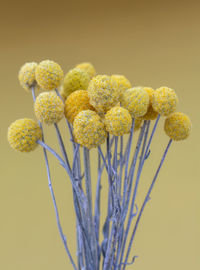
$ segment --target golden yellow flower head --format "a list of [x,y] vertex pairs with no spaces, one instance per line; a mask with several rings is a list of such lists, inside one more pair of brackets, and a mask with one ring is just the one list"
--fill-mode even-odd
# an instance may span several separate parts
[[35,74],[37,83],[42,89],[51,90],[55,89],[55,88],[59,87],[63,79],[63,71],[59,65],[53,61],[47,60],[43,60],[45,61],[40,62],[36,68]]
[[155,90],[153,94],[152,103],[152,105],[153,109],[161,115],[163,116],[167,116],[175,111],[178,102],[178,98],[174,90],[170,88],[166,87],[160,87],[160,88]]
[[38,64],[34,62],[30,62],[23,65],[20,69],[18,74],[18,78],[21,86],[26,90],[29,91],[31,87],[35,86],[36,84],[35,76],[35,72],[37,65]]
[[89,99],[87,90],[77,90],[70,94],[65,102],[65,116],[71,124],[72,123],[73,123],[75,116],[80,112],[84,110],[95,110],[89,102]]
[[90,82],[90,77],[86,71],[82,69],[78,68],[73,68],[67,73],[64,79],[63,90],[66,97],[66,98],[73,92],[77,90],[85,90],[88,88],[89,80]]
[[105,118],[104,123],[107,131],[111,134],[115,136],[121,136],[130,132],[131,127],[132,123],[132,118],[128,111],[128,110],[125,109],[119,106],[117,106],[112,108],[105,114]]
[[142,116],[145,114],[146,114],[149,104],[149,96],[147,92],[141,87],[135,87],[129,89],[124,92],[121,98],[121,103],[122,107],[126,108],[129,112],[131,114],[132,118],[137,118]]
[[148,93],[149,97],[149,106],[147,112],[142,118],[145,120],[153,120],[157,118],[158,114],[156,111],[155,112],[152,106],[153,92],[154,94],[155,90],[149,87],[143,87],[144,90]]
[[121,75],[119,75],[115,74],[111,76],[111,80],[115,80],[117,83],[120,93],[120,95],[126,90],[130,88],[131,88],[131,84],[130,82],[125,76]]
[[54,123],[56,123],[60,121],[64,115],[64,104],[62,100],[57,95],[55,92],[43,92],[37,96],[34,106],[35,114],[38,120],[47,124],[50,125]]
[[22,152],[29,152],[33,150],[37,147],[37,140],[40,140],[42,137],[42,132],[37,122],[33,121],[35,120],[24,118],[26,119],[21,119],[17,120],[11,124],[8,130],[8,141],[11,147],[16,150]]
[[192,125],[189,117],[183,113],[179,112],[177,112],[170,114],[166,119],[164,128],[167,135],[172,139],[176,141],[183,140],[187,138],[190,134]]
[[96,74],[96,71],[94,67],[91,63],[87,62],[83,62],[85,63],[81,63],[76,66],[76,68],[78,68],[83,70],[88,73],[88,74],[91,80]]
[[86,111],[81,111],[75,118],[73,124],[75,140],[81,145],[86,147],[89,149],[93,148],[98,146],[104,142],[107,136],[107,135],[104,124],[101,120],[100,116],[95,112],[90,110],[84,110]]
[[100,113],[104,113],[117,104],[119,100],[119,90],[116,81],[112,80],[110,76],[104,75],[97,75],[96,77],[92,78],[92,79],[89,84],[88,89],[88,93],[90,100],[91,105]]

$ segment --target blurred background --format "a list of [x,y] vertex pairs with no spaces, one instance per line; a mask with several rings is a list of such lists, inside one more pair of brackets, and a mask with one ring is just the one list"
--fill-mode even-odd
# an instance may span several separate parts
[[[192,118],[193,130],[189,140],[173,144],[152,195],[152,199],[145,210],[135,241],[132,254],[139,256],[133,266],[127,269],[165,269],[200,269],[200,184],[199,161],[200,146],[199,141],[200,132],[199,109],[200,92],[199,88],[200,56],[200,5],[199,1],[156,1],[152,0],[134,1],[103,1],[60,1],[23,1],[1,2],[0,18],[1,40],[0,44],[1,104],[1,132],[0,148],[1,153],[0,174],[0,210],[1,214],[0,231],[0,268],[5,270],[62,269],[72,269],[65,252],[57,230],[54,212],[48,186],[44,162],[41,149],[29,154],[17,153],[10,148],[7,142],[7,127],[16,119],[26,117],[34,118],[31,95],[20,87],[17,77],[19,69],[25,62],[50,59],[59,63],[65,72],[80,62],[91,61],[99,74],[124,74],[135,85],[146,85],[155,88],[166,85],[176,90],[180,100],[178,110],[186,113]],[[70,247],[75,251],[75,226],[72,202],[71,188],[65,174],[54,159],[50,158],[56,194],[64,230]],[[140,188],[140,200],[149,185],[168,139],[163,130],[163,118],[159,125],[159,129],[152,146],[152,157],[146,165]],[[51,127],[46,130],[49,144],[57,147],[54,131]],[[67,142],[68,136],[65,126],[61,123],[61,127]]]

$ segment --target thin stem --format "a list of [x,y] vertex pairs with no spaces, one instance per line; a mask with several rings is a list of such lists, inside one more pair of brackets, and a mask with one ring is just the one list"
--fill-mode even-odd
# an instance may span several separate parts
[[123,270],[125,269],[128,259],[132,244],[137,230],[138,226],[140,220],[145,207],[150,198],[150,195],[157,179],[158,175],[166,157],[168,151],[171,145],[172,141],[171,139],[170,139],[165,150],[162,158],[159,165],[152,182],[146,195],[140,211],[136,221],[136,223],[132,233],[131,238],[129,242],[128,249],[125,260],[123,266]]

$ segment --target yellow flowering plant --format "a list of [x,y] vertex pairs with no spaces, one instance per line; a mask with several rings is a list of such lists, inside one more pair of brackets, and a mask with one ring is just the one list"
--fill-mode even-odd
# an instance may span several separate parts
[[[64,75],[61,67],[53,61],[45,60],[40,63],[27,63],[21,67],[18,78],[21,85],[24,89],[32,93],[36,121],[26,118],[17,120],[11,124],[8,130],[8,142],[13,149],[22,152],[31,152],[39,145],[43,150],[48,179],[48,184],[52,198],[59,232],[68,257],[74,270],[124,270],[136,260],[136,255],[129,261],[131,249],[139,223],[169,149],[173,141],[185,140],[191,132],[191,122],[188,116],[176,110],[178,99],[174,90],[167,87],[161,87],[155,90],[150,87],[133,87],[127,78],[122,75],[98,75],[92,63],[85,62],[77,65]],[[48,159],[48,154],[52,154],[68,174],[68,179],[72,186],[74,209],[76,215],[77,249],[77,262],[69,247],[61,223],[53,187]],[[165,117],[164,130],[169,137],[169,141],[142,204],[138,210],[136,202],[143,169],[150,155],[151,144],[161,117]],[[43,130],[43,124],[54,125],[62,156],[46,143],[46,137]],[[67,124],[73,149],[73,162],[68,161],[69,152],[63,140],[58,124],[63,118]],[[96,187],[96,195],[92,194],[92,186],[94,182],[91,175],[91,165],[90,152],[92,148],[97,155],[98,159],[98,167]],[[107,214],[105,219],[101,220],[101,198],[107,196]],[[102,181],[104,170],[107,175],[108,191],[101,191]],[[133,147],[133,139],[134,135],[137,141],[135,151],[131,151]],[[103,240],[100,239],[101,224],[100,219],[103,224],[102,228]],[[37,89],[44,90],[36,95]],[[106,151],[101,145],[106,144]]]

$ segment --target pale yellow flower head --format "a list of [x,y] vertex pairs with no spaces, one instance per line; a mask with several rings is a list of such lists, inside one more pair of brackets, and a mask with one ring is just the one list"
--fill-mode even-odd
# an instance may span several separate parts
[[75,118],[73,124],[74,134],[76,142],[83,146],[87,147],[89,149],[96,147],[102,144],[105,140],[107,136],[107,135],[104,124],[101,120],[100,116],[95,112],[90,110],[84,110],[86,111],[81,111]]
[[90,77],[86,71],[82,69],[78,68],[73,68],[67,73],[64,79],[63,90],[66,97],[66,98],[73,92],[77,90],[85,90],[88,88],[89,80],[90,82]]
[[36,80],[39,86],[43,89],[48,90],[52,90],[59,87],[63,79],[63,71],[59,65],[53,61],[47,60],[43,60],[45,61],[40,62],[35,71]]
[[11,147],[16,150],[22,152],[29,152],[33,150],[37,147],[37,140],[40,140],[42,137],[42,132],[37,122],[33,121],[35,120],[24,118],[26,119],[19,119],[12,123],[8,129],[8,141]]
[[43,92],[37,96],[34,106],[35,114],[38,120],[45,123],[49,125],[56,123],[57,123],[63,118],[64,114],[64,104],[60,97],[59,98],[55,92]]
[[18,74],[18,78],[21,86],[26,90],[29,91],[31,87],[35,86],[36,84],[35,76],[35,72],[37,65],[38,64],[34,62],[30,62],[23,65],[20,69]]
[[120,92],[120,97],[124,91],[130,88],[131,88],[131,84],[130,82],[125,76],[121,75],[120,75],[115,74],[111,76],[111,80],[115,80],[116,81]]
[[165,120],[165,124],[164,128],[167,135],[172,139],[176,141],[183,140],[187,138],[190,134],[192,126],[191,121],[189,117],[183,113],[179,112],[177,112],[170,114]]
[[175,111],[178,102],[178,98],[174,90],[170,88],[166,87],[160,87],[154,91],[152,101],[152,105],[153,109],[161,115],[163,116],[167,116]]
[[96,71],[94,67],[91,63],[87,62],[83,62],[85,63],[81,63],[76,66],[76,68],[78,68],[84,70],[89,75],[90,79],[96,75]]
[[76,91],[75,91],[69,95],[65,102],[65,116],[71,124],[72,122],[73,124],[74,119],[78,113],[84,110],[95,110],[89,102],[89,98],[87,90],[78,90]]
[[110,76],[104,75],[97,75],[96,77],[92,78],[92,79],[89,84],[88,89],[88,93],[90,100],[91,105],[100,113],[106,113],[109,109],[118,104],[119,98],[119,90],[116,81],[112,80]]
[[142,118],[145,120],[153,120],[157,118],[158,114],[156,111],[155,112],[152,106],[153,94],[155,91],[155,90],[149,87],[143,87],[144,90],[148,93],[149,97],[149,106],[147,112]]
[[117,106],[112,108],[105,114],[105,118],[104,122],[107,132],[115,136],[121,136],[130,132],[131,127],[132,123],[132,118],[128,111],[128,110],[125,109],[119,106]]
[[141,87],[136,87],[126,90],[123,94],[121,100],[121,106],[127,109],[133,118],[137,118],[142,116],[145,114],[146,114],[149,104],[149,96],[147,92]]

